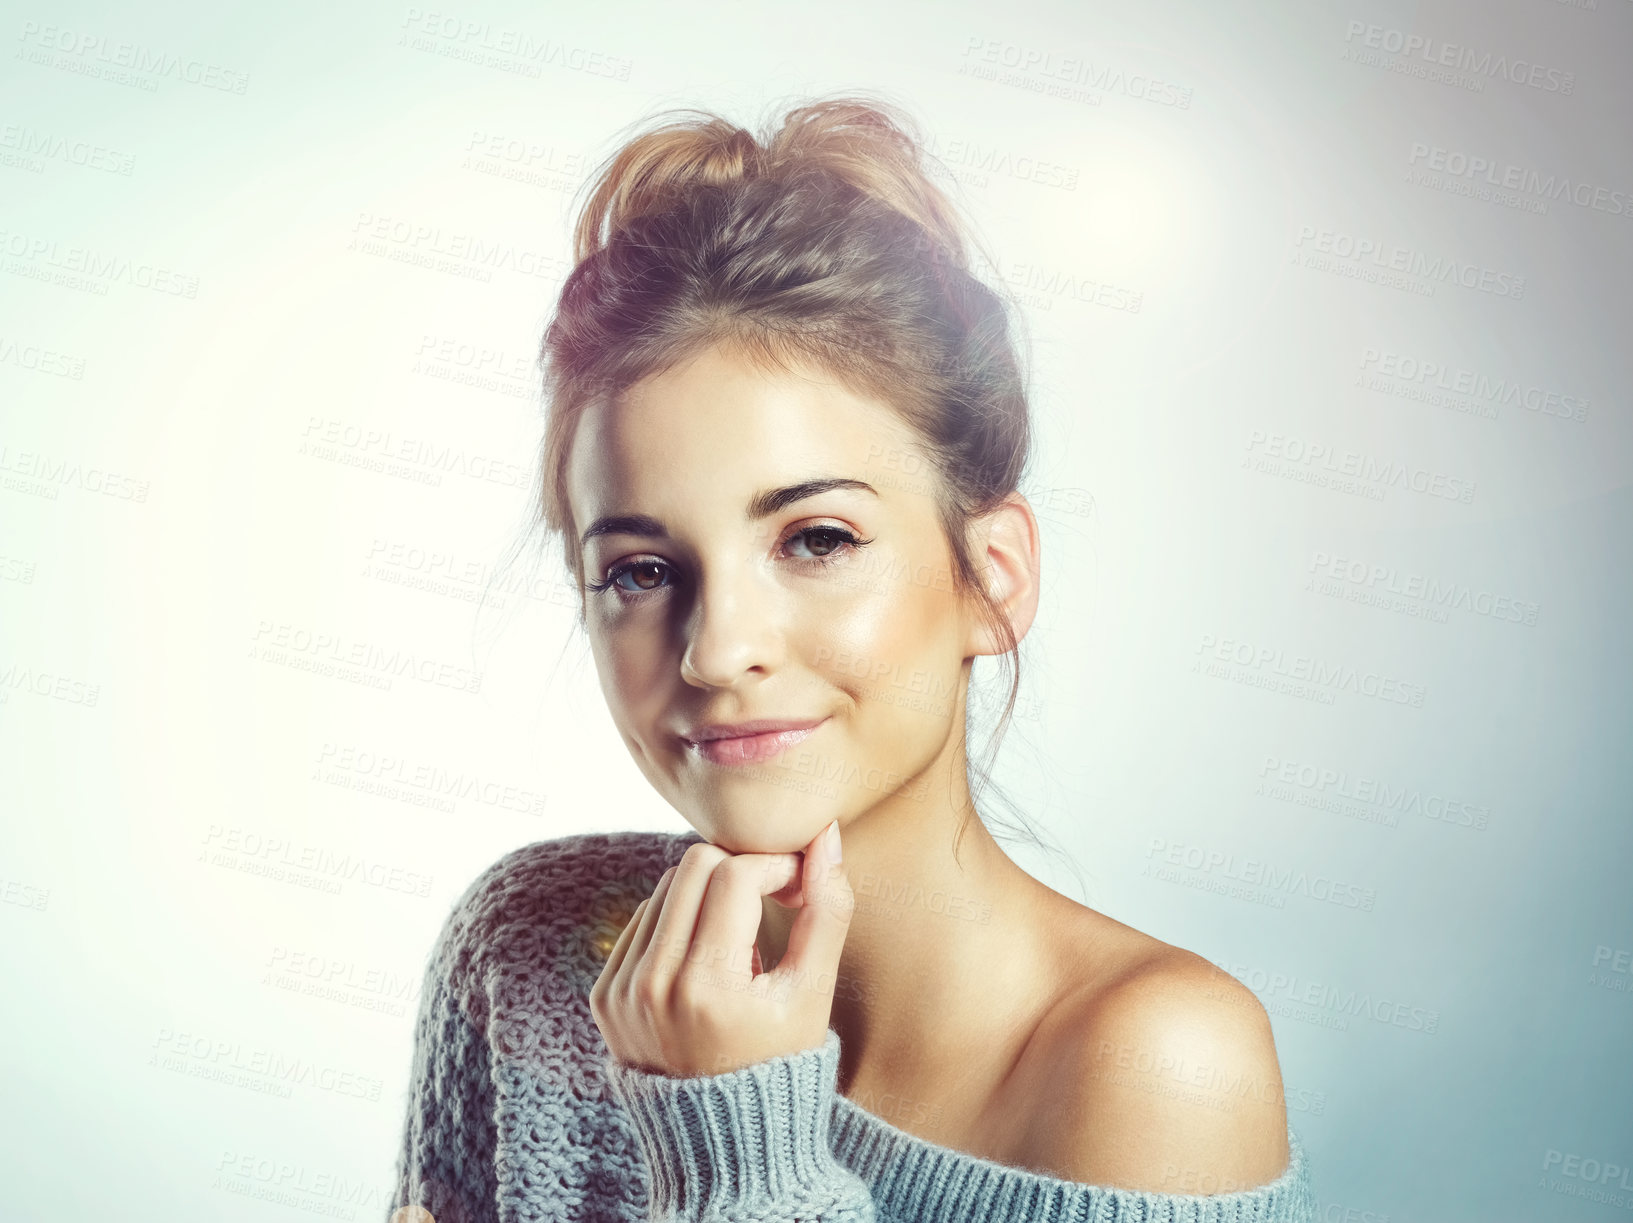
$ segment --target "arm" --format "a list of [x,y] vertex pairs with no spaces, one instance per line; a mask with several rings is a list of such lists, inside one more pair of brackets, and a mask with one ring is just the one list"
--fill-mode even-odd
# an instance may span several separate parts
[[397,1155],[391,1200],[386,1204],[389,1223],[484,1223],[496,1217],[494,1094],[490,1069],[491,1055],[485,1032],[470,1020],[443,970],[448,934],[446,930],[430,960],[420,995],[401,1144]]
[[641,1070],[607,1058],[612,1093],[632,1116],[651,1174],[651,1220],[655,1223],[704,1223],[711,1220],[760,1220],[771,1223],[874,1223],[875,1213],[870,1191],[859,1177],[834,1159],[827,1140],[838,1066],[839,1038],[830,1028],[820,1048],[772,1058],[722,1074],[677,1077]]
[[[706,1220],[778,1223],[872,1223],[872,1194],[859,1177],[833,1159],[828,1139],[837,1080],[839,1039],[829,1026],[837,969],[852,910],[852,893],[843,869],[837,820],[798,853],[732,853],[709,843],[692,844],[633,913],[589,995],[592,1015],[606,1042],[609,1089],[630,1116],[651,1173],[650,1218],[661,1223],[702,1223]],[[770,972],[754,972],[754,944],[767,897],[799,911],[790,930],[787,953]]]
[[646,1198],[632,1125],[609,1097],[602,1059],[606,1051],[590,1015],[587,994],[606,955],[603,940],[617,934],[631,904],[693,839],[665,834],[582,834],[533,843],[511,851],[481,874],[453,906],[431,953],[420,996],[402,1136],[391,1198],[380,1211],[380,1223],[489,1223],[558,1211],[561,1218],[638,1218]]

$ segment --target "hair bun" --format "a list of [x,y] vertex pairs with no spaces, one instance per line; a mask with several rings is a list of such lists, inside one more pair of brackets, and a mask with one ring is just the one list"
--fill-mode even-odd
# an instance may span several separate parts
[[711,112],[684,107],[661,112],[649,127],[630,139],[591,176],[591,191],[574,227],[574,260],[580,262],[608,244],[615,233],[636,218],[669,207],[690,188],[762,177],[791,178],[812,173],[830,176],[910,217],[923,228],[936,254],[959,268],[968,269],[963,230],[953,205],[925,172],[921,138],[914,120],[894,104],[861,93],[827,98],[789,111],[778,131],[763,139]]
[[925,173],[923,139],[914,120],[894,104],[859,96],[826,99],[791,111],[771,145],[772,156],[815,166],[918,222],[939,251],[960,267],[967,267],[963,229],[952,203]]

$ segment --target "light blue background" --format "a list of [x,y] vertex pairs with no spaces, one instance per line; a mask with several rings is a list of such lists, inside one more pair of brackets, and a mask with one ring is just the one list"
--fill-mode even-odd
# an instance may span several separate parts
[[[495,567],[521,524],[539,420],[526,372],[566,263],[570,194],[630,124],[662,106],[706,105],[753,127],[806,94],[883,88],[915,112],[1011,284],[1026,285],[1039,445],[1026,485],[1044,529],[1044,595],[998,780],[1078,867],[1016,849],[1031,870],[1100,910],[1238,972],[1271,1010],[1294,1123],[1309,1149],[1324,1223],[1625,1219],[1633,1194],[1604,1168],[1633,1168],[1633,907],[1630,903],[1630,287],[1633,283],[1633,4],[871,4],[819,5],[298,5],[251,14],[213,6],[7,6],[0,97],[0,364],[0,972],[7,983],[0,1145],[8,1219],[385,1217],[421,968],[453,897],[502,852],[529,841],[595,829],[683,828],[618,743],[556,574],[545,566],[495,615],[474,601],[518,578]],[[283,631],[372,657],[398,649],[482,681],[479,695],[399,676],[387,691],[279,664],[260,651]],[[1368,480],[1369,497],[1252,466],[1277,436],[1474,489],[1467,502]],[[1507,204],[1413,180],[1436,150],[1603,189],[1600,208],[1521,189]],[[458,448],[484,463],[401,476],[300,452],[329,425]],[[1415,292],[1357,277],[1367,259],[1313,263],[1324,233],[1484,272],[1519,296],[1418,276]],[[1365,57],[1398,35],[1541,64],[1545,89],[1485,75],[1458,85],[1413,74],[1423,58]],[[1421,691],[1420,707],[1318,683],[1319,700],[1261,686],[1298,658]],[[1364,906],[1224,891],[1252,860],[1368,898]],[[1487,388],[1448,405],[1380,367],[1403,357]],[[1468,593],[1469,606],[1354,601],[1391,580]],[[1207,642],[1241,643],[1263,663],[1196,670]],[[429,803],[425,779],[463,776],[492,787]],[[404,260],[475,243],[501,254],[425,267]],[[1069,60],[1085,66],[1077,97],[1045,92]],[[1580,421],[1526,406],[1525,397],[1587,403]],[[1317,569],[1395,576],[1311,588]],[[1330,780],[1263,792],[1281,767]],[[280,879],[253,870],[304,857],[311,869]],[[64,284],[77,247],[98,267]],[[524,35],[543,57],[491,50]],[[97,493],[76,475],[118,474]]]

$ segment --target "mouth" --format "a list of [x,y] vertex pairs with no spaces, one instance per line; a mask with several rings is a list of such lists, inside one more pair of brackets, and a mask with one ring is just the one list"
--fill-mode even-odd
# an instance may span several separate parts
[[724,737],[714,737],[700,741],[686,740],[687,745],[703,759],[718,765],[739,765],[755,763],[770,759],[812,735],[828,718],[824,718],[806,726]]

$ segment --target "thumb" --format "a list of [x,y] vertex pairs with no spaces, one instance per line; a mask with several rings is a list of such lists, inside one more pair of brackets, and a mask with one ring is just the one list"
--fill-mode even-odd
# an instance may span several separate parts
[[834,821],[805,850],[802,877],[802,905],[790,928],[787,951],[777,970],[780,974],[786,966],[797,985],[817,990],[831,997],[835,985],[838,966],[854,908],[854,895],[843,865],[838,820]]

